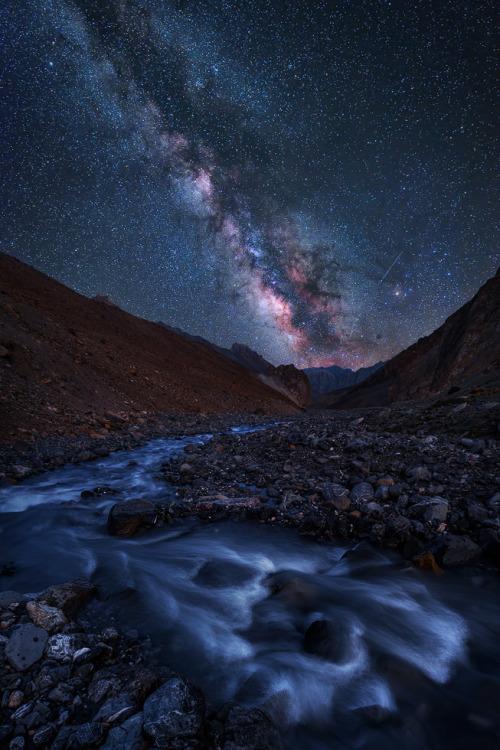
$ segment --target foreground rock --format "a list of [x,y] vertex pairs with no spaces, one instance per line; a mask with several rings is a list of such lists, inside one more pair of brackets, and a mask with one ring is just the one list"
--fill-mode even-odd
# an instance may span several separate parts
[[[267,714],[262,711],[229,704],[221,708],[208,706],[202,692],[184,677],[165,667],[148,668],[148,643],[139,641],[136,630],[120,634],[112,627],[93,628],[92,619],[70,619],[56,608],[27,598],[16,592],[0,593],[1,634],[0,639],[0,747],[10,750],[26,750],[34,748],[61,750],[84,750],[101,747],[107,750],[142,750],[148,747],[201,750],[282,750],[281,737]],[[93,584],[84,578],[50,586],[44,594],[70,608],[75,618],[89,596],[70,597],[69,592],[95,591]],[[62,631],[51,634],[54,627]]]
[[145,499],[132,499],[115,504],[111,509],[109,513],[107,527],[110,535],[121,537],[127,537],[136,534],[140,528],[152,528],[158,520],[158,514],[153,503]]

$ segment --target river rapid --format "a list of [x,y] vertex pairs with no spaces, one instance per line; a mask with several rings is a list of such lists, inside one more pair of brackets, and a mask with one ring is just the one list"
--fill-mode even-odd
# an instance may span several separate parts
[[[333,748],[389,748],[415,750],[427,748],[497,748],[500,743],[500,588],[498,577],[477,568],[448,571],[440,577],[415,570],[396,556],[363,545],[319,544],[301,538],[294,532],[251,523],[202,524],[195,522],[161,526],[132,539],[111,538],[106,531],[107,513],[115,501],[142,496],[157,502],[175,498],[175,489],[156,477],[161,463],[190,444],[203,442],[209,435],[176,439],[161,439],[132,451],[124,451],[87,464],[71,465],[30,479],[20,485],[0,488],[0,566],[12,563],[13,575],[0,577],[0,590],[12,589],[33,594],[54,583],[78,576],[90,578],[98,585],[99,597],[81,617],[103,619],[123,630],[137,630],[152,665],[159,662],[185,674],[202,688],[210,705],[216,709],[227,700],[265,709],[282,731],[289,750],[329,750]],[[315,643],[311,624],[327,620],[326,636]],[[109,493],[81,499],[81,491],[106,487]]]

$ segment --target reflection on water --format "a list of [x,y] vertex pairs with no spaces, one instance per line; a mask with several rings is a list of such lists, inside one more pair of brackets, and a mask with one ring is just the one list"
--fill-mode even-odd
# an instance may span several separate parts
[[[500,587],[496,578],[464,572],[448,573],[438,580],[402,565],[399,560],[362,545],[352,551],[340,546],[312,544],[290,533],[256,524],[185,525],[155,529],[138,538],[122,540],[106,536],[107,511],[117,497],[103,496],[80,501],[80,491],[100,484],[115,487],[123,498],[141,494],[157,499],[173,491],[153,477],[168,451],[180,449],[170,441],[155,441],[154,445],[84,466],[67,468],[3,492],[3,507],[12,510],[0,516],[0,563],[15,561],[16,574],[0,581],[1,587],[35,592],[52,583],[78,575],[92,577],[100,591],[99,602],[92,604],[90,617],[117,618],[123,628],[134,628],[151,639],[151,659],[174,667],[202,686],[213,707],[229,700],[265,708],[282,728],[292,749],[389,748],[498,747],[500,705],[499,672]],[[20,513],[11,509],[31,506]]]

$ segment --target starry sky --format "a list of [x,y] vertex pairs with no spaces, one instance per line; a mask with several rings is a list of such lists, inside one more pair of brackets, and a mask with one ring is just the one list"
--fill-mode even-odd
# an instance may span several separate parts
[[151,320],[160,320],[228,347],[236,340],[251,347],[275,364],[292,362],[301,367],[336,364],[356,369],[388,358],[433,330],[472,296],[498,268],[498,196],[494,196],[495,154],[495,0],[279,0],[12,0],[1,7],[3,159],[1,225],[3,249],[84,294],[107,294],[124,309]]

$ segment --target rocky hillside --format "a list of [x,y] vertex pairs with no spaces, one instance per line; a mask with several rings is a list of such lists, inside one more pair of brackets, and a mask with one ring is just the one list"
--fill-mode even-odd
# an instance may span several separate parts
[[88,299],[8,255],[0,253],[0,441],[50,434],[83,433],[97,420],[105,432],[116,417],[144,412],[192,413],[199,412],[213,413],[224,412],[292,413],[297,409],[285,396],[270,389],[244,367],[197,343],[186,340],[157,324],[133,316],[106,301]]
[[197,335],[193,335],[179,328],[170,326],[160,321],[159,324],[168,330],[181,336],[187,339],[201,344],[227,357],[233,361],[243,365],[253,372],[258,373],[264,373],[272,365],[259,354],[243,344],[235,343],[229,348],[221,347],[206,339]]
[[500,268],[495,276],[483,285],[474,298],[447,319],[443,325],[430,335],[421,339],[388,362],[361,384],[342,396],[336,403],[336,407],[349,408],[387,405],[394,402],[420,398],[441,392],[454,387],[459,388],[462,383],[481,385],[482,381],[486,378],[491,389],[492,380],[497,379],[500,388]]
[[327,367],[316,367],[306,368],[302,371],[307,375],[311,385],[311,396],[321,395],[352,386],[360,383],[381,367],[385,363],[379,362],[369,367],[361,368],[355,371],[351,369],[347,369],[334,365]]

